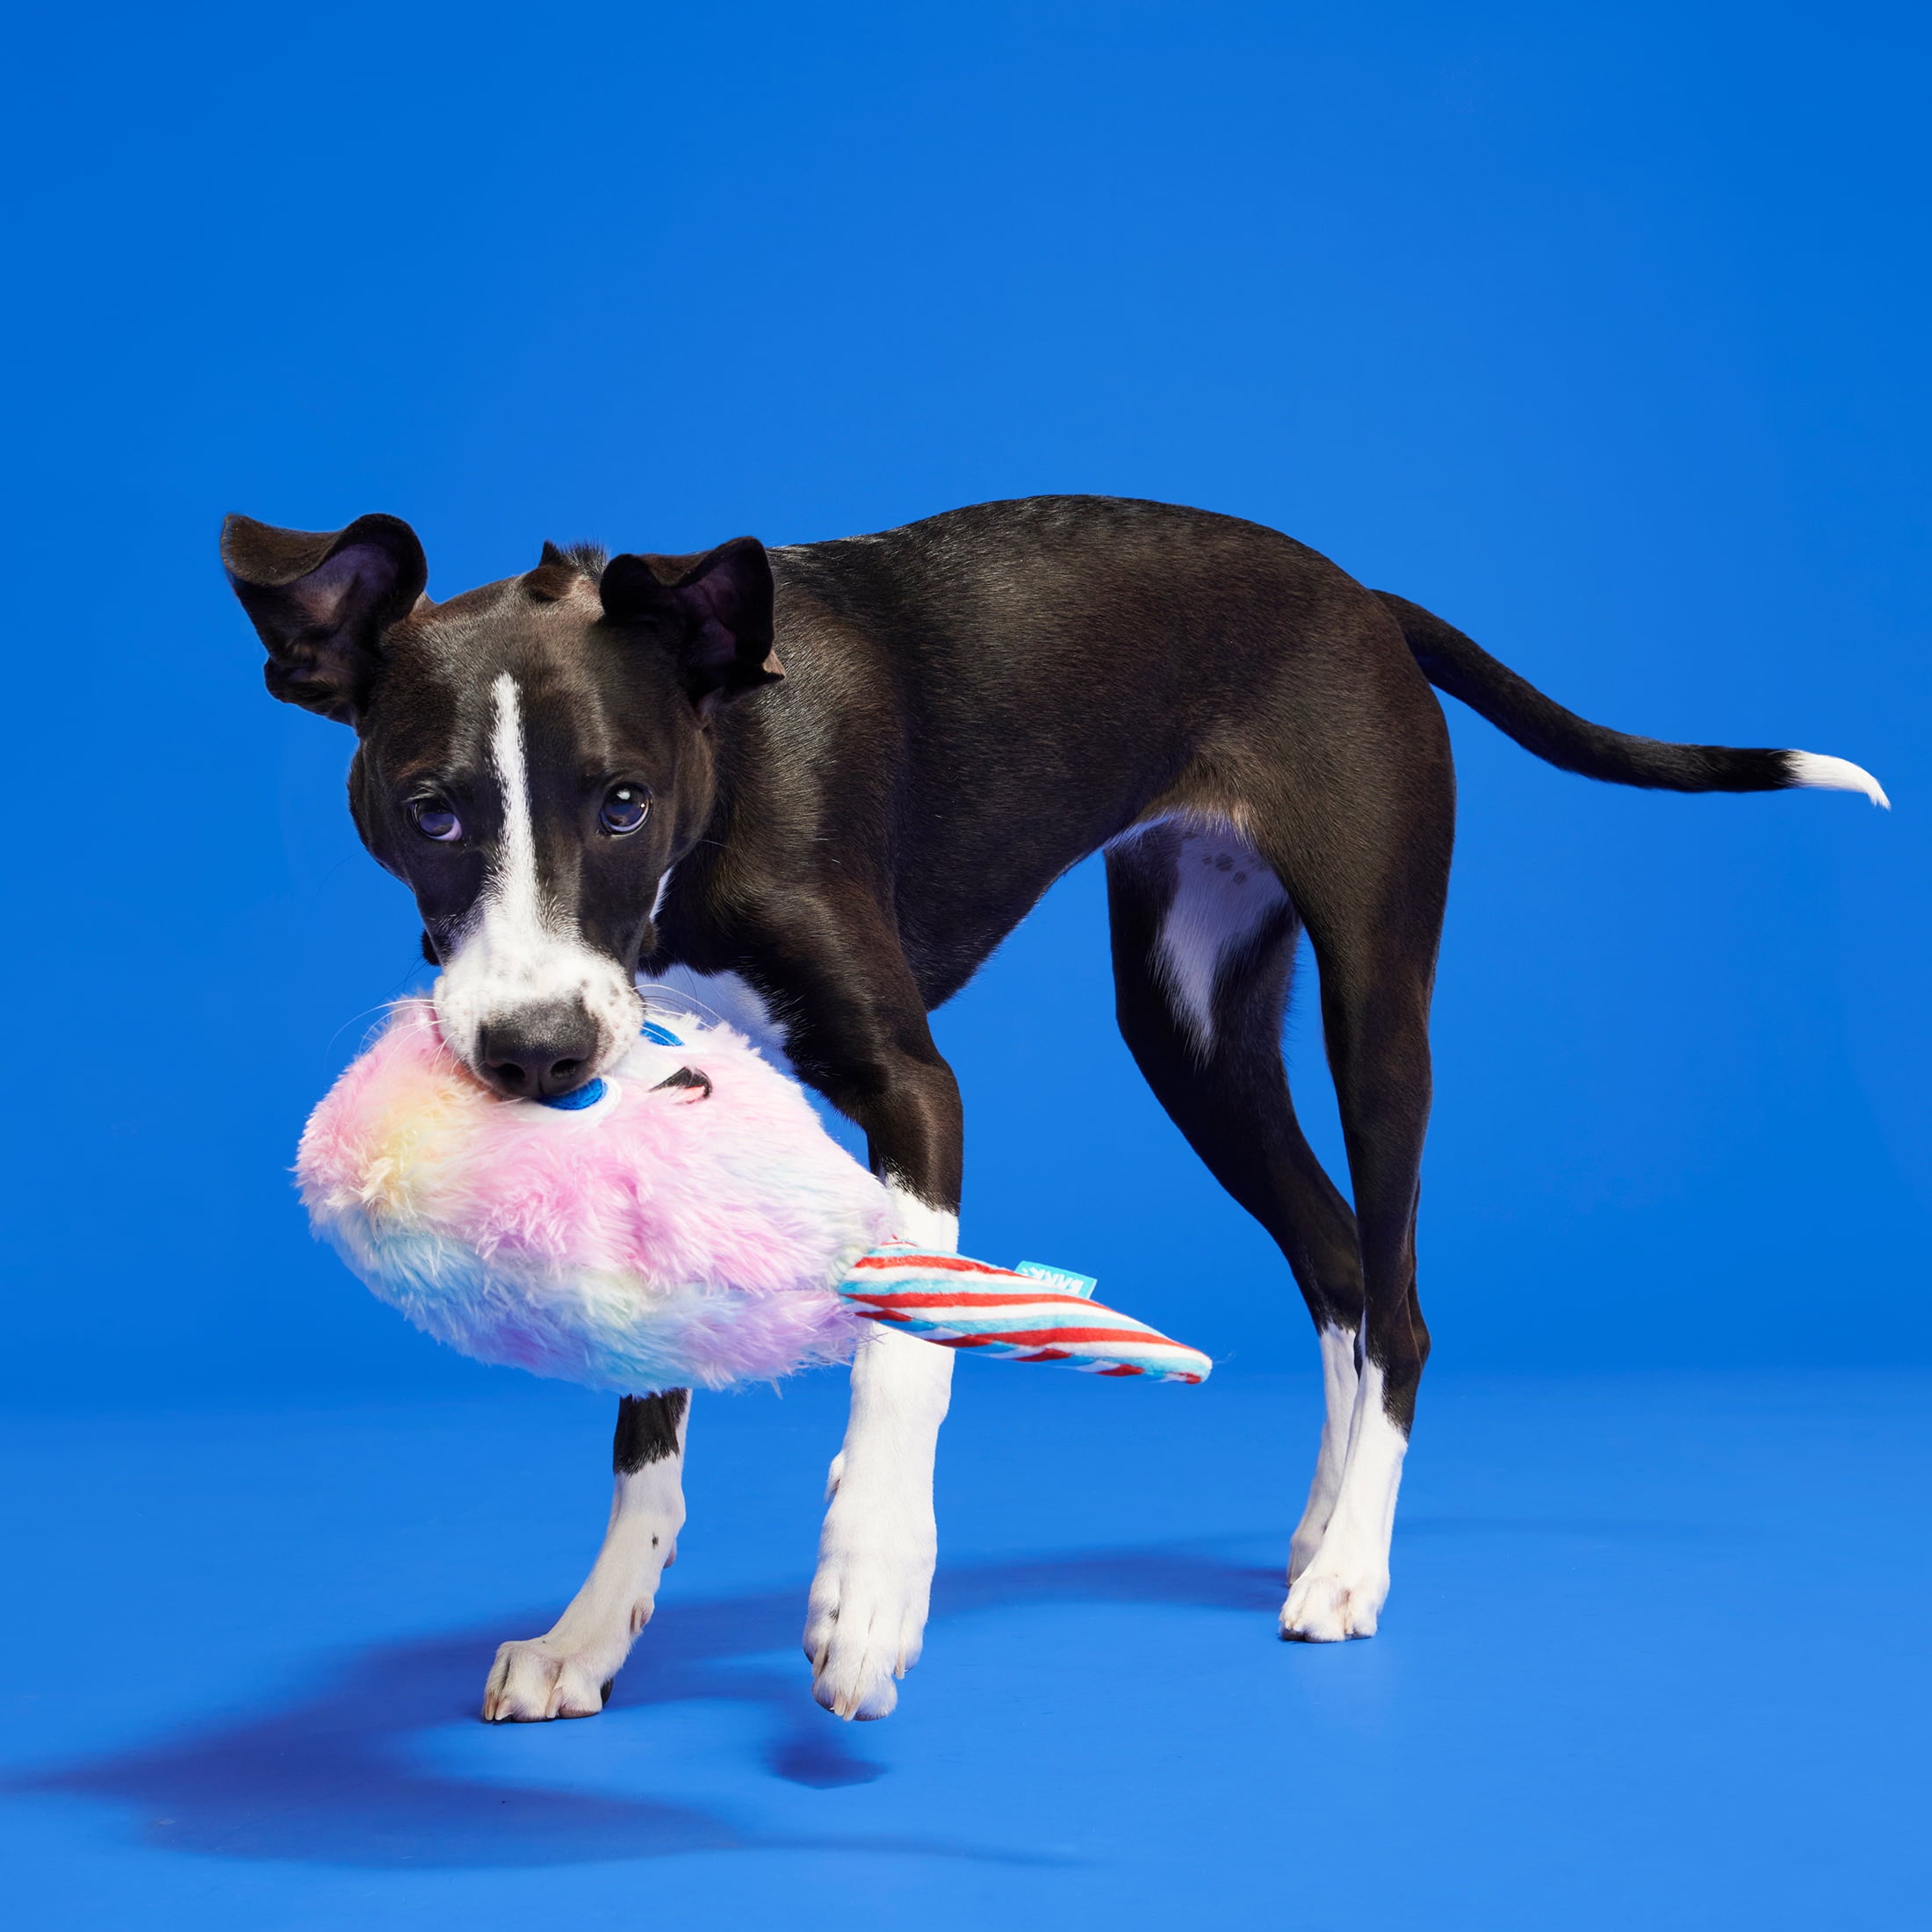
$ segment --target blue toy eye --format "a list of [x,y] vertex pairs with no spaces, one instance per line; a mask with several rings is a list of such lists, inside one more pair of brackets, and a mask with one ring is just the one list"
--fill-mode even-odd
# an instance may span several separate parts
[[650,796],[645,786],[631,783],[621,783],[612,786],[600,810],[600,824],[605,832],[614,836],[624,836],[638,830],[645,822],[649,811]]
[[454,842],[463,837],[463,827],[454,811],[435,800],[422,800],[408,808],[417,828],[424,836],[437,842]]
[[583,1111],[594,1107],[603,1099],[608,1090],[607,1083],[600,1078],[594,1078],[591,1081],[568,1093],[541,1099],[539,1104],[553,1110],[565,1111]]

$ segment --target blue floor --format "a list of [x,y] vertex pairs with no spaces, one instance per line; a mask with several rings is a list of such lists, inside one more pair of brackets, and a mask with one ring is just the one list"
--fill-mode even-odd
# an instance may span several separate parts
[[888,1723],[842,1727],[811,1705],[797,1645],[823,1471],[841,1421],[834,1377],[697,1406],[681,1559],[607,1713],[591,1722],[487,1729],[472,1715],[495,1641],[541,1630],[579,1579],[602,1525],[607,1413],[597,1399],[501,1377],[471,1403],[14,1417],[0,1429],[9,1563],[0,1838],[11,1925],[36,1928],[482,1928],[616,1925],[789,1928],[1275,1925],[1312,1928],[1916,1927],[1923,1923],[1932,1374],[1431,1381],[1396,1539],[1396,1587],[1378,1640],[1327,1649],[1277,1643],[1278,1571],[1314,1447],[1313,1381],[1222,1373],[1203,1389],[1135,1388],[966,1362],[941,1462],[942,1562],[926,1655]]

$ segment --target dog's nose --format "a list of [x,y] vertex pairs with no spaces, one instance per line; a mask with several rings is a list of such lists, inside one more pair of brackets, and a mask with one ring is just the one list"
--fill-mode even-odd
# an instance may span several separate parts
[[520,1013],[485,1025],[479,1034],[477,1057],[481,1076],[505,1096],[519,1099],[544,1099],[570,1092],[589,1078],[599,1042],[595,1024],[580,1006]]

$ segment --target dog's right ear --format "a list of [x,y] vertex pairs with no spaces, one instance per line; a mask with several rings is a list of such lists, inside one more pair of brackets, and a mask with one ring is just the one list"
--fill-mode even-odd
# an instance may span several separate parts
[[232,587],[270,653],[264,680],[272,696],[338,721],[355,724],[379,661],[381,633],[411,609],[427,585],[427,564],[421,544],[407,522],[377,513],[360,517],[340,531],[318,533],[277,528],[236,514],[225,519],[220,553]]
[[610,558],[601,574],[600,595],[606,616],[618,623],[657,622],[667,626],[688,695],[701,716],[709,716],[717,705],[782,679],[784,673],[774,650],[774,585],[767,550],[754,537],[736,537],[696,558],[652,558],[627,553]]

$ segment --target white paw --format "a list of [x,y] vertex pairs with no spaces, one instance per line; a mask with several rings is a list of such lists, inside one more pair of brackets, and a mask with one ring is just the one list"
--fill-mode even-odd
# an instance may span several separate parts
[[929,1546],[922,1551],[841,1554],[831,1550],[823,1553],[810,1598],[803,1647],[814,1669],[813,1695],[819,1705],[840,1719],[864,1720],[885,1717],[897,1705],[896,1681],[919,1659],[928,1609],[934,1556]]
[[500,1647],[486,1687],[481,1716],[487,1722],[530,1721],[595,1716],[602,1710],[616,1664],[608,1663],[592,1652],[573,1650],[546,1639],[507,1641]]
[[1280,1635],[1287,1640],[1330,1642],[1373,1635],[1389,1583],[1386,1569],[1373,1575],[1345,1575],[1330,1568],[1318,1566],[1305,1570],[1293,1583],[1280,1615]]

